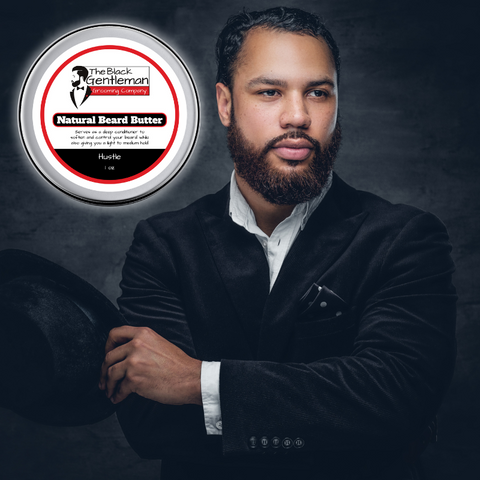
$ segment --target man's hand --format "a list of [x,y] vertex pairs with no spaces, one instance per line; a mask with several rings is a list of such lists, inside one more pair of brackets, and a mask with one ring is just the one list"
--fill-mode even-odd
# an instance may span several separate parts
[[202,404],[200,383],[201,367],[201,361],[191,358],[180,349],[149,328],[143,327],[122,326],[111,330],[105,348],[106,355],[102,367],[99,388],[106,391],[107,397],[115,404],[123,400],[131,393],[136,393],[146,398],[165,404],[177,405],[188,404]]

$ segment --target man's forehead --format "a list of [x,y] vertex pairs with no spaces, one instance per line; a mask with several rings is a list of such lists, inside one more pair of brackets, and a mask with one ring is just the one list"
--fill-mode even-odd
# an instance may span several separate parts
[[256,27],[247,32],[234,69],[234,78],[239,74],[254,74],[256,70],[264,72],[257,77],[269,77],[269,69],[276,68],[285,71],[289,68],[301,67],[303,74],[310,67],[310,71],[321,70],[325,77],[331,77],[332,82],[336,83],[336,71],[334,59],[329,47],[321,36],[314,36],[306,34],[262,27]]

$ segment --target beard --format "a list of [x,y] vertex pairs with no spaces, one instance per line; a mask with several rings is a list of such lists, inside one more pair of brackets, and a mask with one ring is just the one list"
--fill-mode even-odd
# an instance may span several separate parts
[[[265,200],[272,204],[281,205],[294,205],[308,201],[319,195],[324,187],[333,168],[334,162],[341,143],[341,127],[338,120],[330,141],[323,146],[316,140],[299,130],[291,131],[272,139],[261,149],[257,149],[249,143],[236,123],[233,111],[231,124],[228,128],[227,139],[228,147],[238,175],[244,179],[253,190],[262,195]],[[313,156],[306,170],[300,171],[298,162],[285,160],[292,168],[290,172],[283,172],[271,166],[266,158],[268,153],[282,139],[303,138],[309,141],[314,147]]]

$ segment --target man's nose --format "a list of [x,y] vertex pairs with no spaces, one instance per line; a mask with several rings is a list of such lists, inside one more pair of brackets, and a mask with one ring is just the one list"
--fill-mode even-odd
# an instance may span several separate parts
[[306,103],[305,98],[301,95],[292,95],[284,98],[283,106],[283,110],[280,117],[280,123],[282,128],[301,128],[306,129],[311,125],[311,120]]

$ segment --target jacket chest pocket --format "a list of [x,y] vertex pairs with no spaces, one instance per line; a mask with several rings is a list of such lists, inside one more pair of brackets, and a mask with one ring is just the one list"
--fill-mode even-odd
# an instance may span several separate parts
[[289,353],[289,361],[304,363],[308,363],[330,357],[347,355],[351,353],[357,332],[356,317],[354,313],[354,309],[349,309],[326,318],[320,318],[313,314],[302,317],[294,326],[292,341]]

